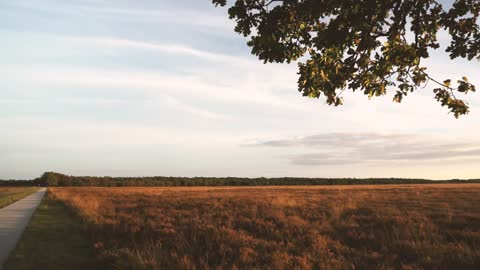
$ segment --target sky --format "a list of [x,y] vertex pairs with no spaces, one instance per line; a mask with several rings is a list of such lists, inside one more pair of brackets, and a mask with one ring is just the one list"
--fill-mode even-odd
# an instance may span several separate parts
[[[469,94],[464,98],[471,105],[471,113],[457,120],[435,101],[431,90],[436,85],[430,84],[405,98],[401,104],[393,103],[391,94],[369,100],[364,94],[346,91],[343,95],[345,106],[330,107],[322,100],[304,98],[297,90],[297,64],[264,64],[251,54],[245,38],[235,33],[225,8],[215,8],[209,0],[0,0],[0,179],[29,179],[37,177],[46,171],[55,171],[72,175],[121,176],[204,176],[275,177],[284,176],[307,177],[398,177],[440,179],[461,178],[480,178],[480,93]],[[458,79],[465,75],[478,87],[480,82],[478,61],[452,60],[439,50],[425,64],[434,77]]]

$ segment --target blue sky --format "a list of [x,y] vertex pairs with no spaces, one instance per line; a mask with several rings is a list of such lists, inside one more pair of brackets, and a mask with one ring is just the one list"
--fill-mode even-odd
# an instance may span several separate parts
[[[306,99],[296,91],[296,65],[264,64],[251,55],[244,38],[234,33],[225,9],[212,6],[211,1],[109,0],[0,0],[0,178],[33,178],[45,171],[56,171],[77,175],[102,175],[125,176],[152,175],[185,176],[233,176],[376,177],[471,178],[480,177],[480,94],[472,94],[466,97],[471,106],[471,114],[457,120],[436,102],[431,94],[432,84],[407,97],[402,104],[393,104],[391,95],[370,100],[360,93],[345,93],[345,106],[336,108],[325,105],[323,101]],[[466,74],[475,85],[480,85],[478,62],[450,61],[443,52],[435,52],[427,64],[429,71],[439,78],[457,79]]]

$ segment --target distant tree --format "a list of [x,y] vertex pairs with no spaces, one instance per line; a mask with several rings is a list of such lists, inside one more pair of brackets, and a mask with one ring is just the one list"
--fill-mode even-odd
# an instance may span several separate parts
[[[46,172],[41,177],[31,181],[26,180],[22,181],[18,180],[0,181],[0,186],[17,185],[23,185],[27,186],[36,185],[61,186],[94,186],[113,187],[136,186],[259,186],[282,185],[341,185],[364,184],[420,184],[437,183],[436,181],[421,179],[381,178],[356,179],[352,178],[297,178],[293,177],[275,178],[250,178],[228,177],[217,178],[209,177],[195,177],[191,178],[185,177],[166,177],[162,176],[146,177],[113,177],[75,176],[67,175],[55,172]],[[463,180],[457,180],[443,181],[443,183],[479,183],[480,179],[467,181]]]
[[[345,89],[359,90],[370,97],[384,95],[389,87],[395,88],[394,102],[401,102],[406,95],[431,81],[439,86],[433,89],[436,100],[446,107],[457,117],[469,112],[469,105],[455,95],[476,91],[474,87],[465,76],[455,82],[450,79],[439,80],[433,78],[422,64],[423,60],[429,57],[431,51],[439,48],[437,37],[440,30],[446,30],[452,39],[446,49],[451,58],[480,59],[480,29],[478,21],[480,10],[480,0],[457,0],[447,9],[437,0],[236,0],[228,11],[230,18],[236,21],[235,31],[251,39],[247,43],[252,49],[252,53],[265,62],[289,63],[298,60],[299,71],[298,88],[306,97],[318,98],[323,94],[328,104],[337,106],[343,104],[342,93]],[[228,0],[212,0],[215,5],[225,6]]]
[[53,172],[45,172],[40,178],[43,183],[49,186],[58,186],[60,178],[64,176],[60,174]]

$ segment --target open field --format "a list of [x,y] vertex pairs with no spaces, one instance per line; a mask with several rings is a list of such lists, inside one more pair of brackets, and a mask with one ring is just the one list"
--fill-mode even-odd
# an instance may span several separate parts
[[0,187],[0,208],[4,207],[16,201],[24,198],[38,190],[40,188],[34,187]]
[[349,186],[243,187],[96,188],[50,188],[51,196],[63,202],[84,221],[93,238],[97,256],[113,268],[130,269],[371,269],[480,269],[480,184],[446,185],[427,185]]

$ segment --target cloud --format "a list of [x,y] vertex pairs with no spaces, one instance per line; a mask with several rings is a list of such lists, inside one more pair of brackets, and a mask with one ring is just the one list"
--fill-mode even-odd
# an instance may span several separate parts
[[63,121],[62,119],[46,118],[39,116],[19,116],[14,119],[0,116],[0,126],[12,128],[10,132],[4,132],[0,134],[0,148],[5,155],[12,155],[18,152],[26,152],[38,150],[42,153],[57,149],[76,152],[84,149],[88,149],[98,153],[99,149],[105,148],[134,149],[138,147],[150,147],[159,151],[166,145],[190,148],[201,147],[209,147],[213,149],[217,146],[228,147],[239,140],[238,136],[222,136],[221,132],[217,132],[206,129],[197,129],[189,127],[176,127],[165,125],[152,125],[139,121],[135,123],[113,122],[96,122],[78,119],[70,119],[70,121]]
[[242,81],[240,77],[234,81],[225,80],[216,78],[220,71],[213,70],[209,75],[201,76],[196,74],[188,75],[179,75],[166,72],[127,70],[109,70],[98,68],[82,68],[59,65],[0,65],[0,78],[28,78],[28,82],[38,85],[69,87],[75,86],[88,87],[94,87],[102,91],[117,93],[119,88],[124,89],[129,89],[134,92],[146,94],[150,98],[167,95],[176,96],[181,94],[202,99],[207,99],[218,103],[218,101],[239,104],[255,104],[269,107],[286,109],[303,112],[311,112],[313,108],[304,106],[304,99],[300,97],[296,103],[277,95],[271,90],[281,82],[258,83],[248,80]]
[[364,163],[395,162],[421,162],[444,161],[474,159],[480,159],[480,146],[479,141],[468,139],[456,139],[443,136],[428,136],[425,134],[393,134],[371,133],[327,133],[309,136],[259,141],[249,144],[249,146],[264,147],[286,148],[290,151],[303,152],[299,154],[288,155],[288,157],[293,164],[300,165],[340,165]]
[[130,3],[123,5],[117,1],[100,1],[96,0],[86,1],[84,0],[76,3],[73,1],[43,1],[17,0],[8,2],[0,3],[10,8],[19,8],[47,12],[59,15],[89,17],[106,19],[118,21],[136,21],[154,23],[164,23],[182,25],[186,25],[201,30],[206,28],[209,29],[219,30],[223,33],[229,33],[233,32],[234,24],[228,17],[225,10],[214,9],[213,5],[209,5],[210,10],[202,12],[188,7],[188,3],[184,3],[180,6],[173,6],[167,7],[163,5],[154,9],[140,8],[134,6]]
[[[117,8],[110,7],[106,8],[85,9],[85,11],[94,12],[105,15],[112,15],[126,19],[133,20],[141,20],[148,21],[165,22],[170,24],[184,24],[191,27],[203,29],[204,27],[217,30],[222,30],[222,32],[229,33],[233,32],[234,27],[234,23],[228,19],[228,14],[217,15],[210,12],[199,12],[195,10],[180,8],[160,9],[152,10],[125,8]],[[225,9],[223,12],[226,13]]]
[[214,120],[225,120],[230,119],[232,118],[228,115],[212,112],[208,110],[188,104],[181,101],[171,96],[166,96],[162,99],[164,99],[167,106],[173,109],[178,111],[187,113],[197,117],[201,117]]
[[65,37],[59,37],[66,41],[69,41],[79,45],[79,43],[93,45],[128,49],[156,51],[165,54],[174,54],[184,56],[182,57],[190,56],[213,62],[221,62],[236,66],[242,66],[244,67],[258,65],[258,61],[250,60],[244,57],[239,57],[220,53],[211,51],[200,50],[183,44],[175,44],[155,43],[151,42],[127,39],[122,39],[106,37]]

